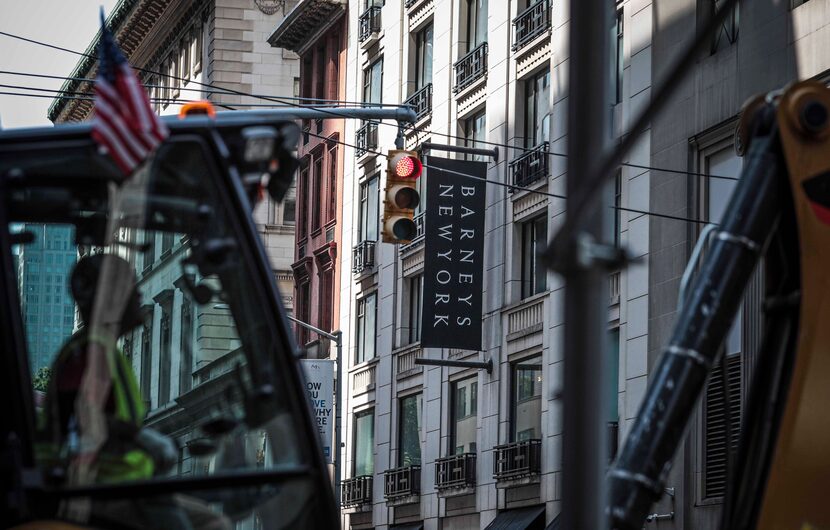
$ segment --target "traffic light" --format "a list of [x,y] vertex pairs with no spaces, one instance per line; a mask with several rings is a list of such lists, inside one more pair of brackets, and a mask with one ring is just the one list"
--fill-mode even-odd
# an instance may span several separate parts
[[390,150],[387,157],[387,174],[384,203],[384,211],[382,227],[382,238],[384,242],[397,244],[410,242],[416,235],[417,228],[413,220],[414,210],[420,203],[420,196],[416,188],[416,183],[422,172],[423,166],[416,152],[403,150]]

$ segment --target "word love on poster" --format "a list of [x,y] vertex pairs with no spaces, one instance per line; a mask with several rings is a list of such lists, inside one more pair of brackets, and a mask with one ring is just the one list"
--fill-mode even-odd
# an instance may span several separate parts
[[482,334],[482,316],[485,194],[486,162],[447,159],[429,156],[425,221],[425,258],[421,345],[426,347],[455,348],[469,350],[481,350]]
[[333,400],[334,396],[334,360],[302,359],[301,361],[305,377],[306,390],[311,404],[326,461],[332,463],[332,438],[334,418]]

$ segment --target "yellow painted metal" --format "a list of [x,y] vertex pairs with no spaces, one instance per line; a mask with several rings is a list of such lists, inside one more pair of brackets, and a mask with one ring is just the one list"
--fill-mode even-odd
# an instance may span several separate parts
[[758,523],[759,530],[791,530],[804,528],[805,523],[818,528],[830,527],[830,374],[830,226],[819,219],[813,210],[803,187],[805,181],[830,170],[830,126],[818,132],[808,130],[799,118],[806,104],[818,101],[830,110],[830,90],[820,83],[809,81],[795,84],[786,90],[779,101],[778,118],[782,143],[787,164],[797,219],[801,261],[801,282],[800,323],[792,377]]

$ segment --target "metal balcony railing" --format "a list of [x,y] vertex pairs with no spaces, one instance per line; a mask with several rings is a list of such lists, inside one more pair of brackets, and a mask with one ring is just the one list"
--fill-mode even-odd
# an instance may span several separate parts
[[375,266],[375,249],[376,241],[366,240],[361,242],[353,248],[353,265],[352,270],[354,274],[358,274]]
[[493,477],[497,480],[513,479],[533,475],[538,475],[541,470],[541,439],[532,439],[524,441],[511,443],[494,447],[494,466]]
[[476,465],[477,455],[474,453],[466,453],[437,459],[435,463],[435,484],[438,491],[455,488],[475,487],[476,483]]
[[412,7],[414,5],[421,0],[406,0],[405,3],[405,7],[408,8]]
[[406,100],[406,104],[412,106],[414,111],[415,111],[417,120],[420,120],[430,114],[432,109],[432,98],[433,86],[431,82],[414,93]]
[[551,17],[550,0],[539,0],[521,13],[513,20],[514,32],[515,34],[514,43],[511,50],[515,51],[520,49],[535,38],[550,29],[551,25]]
[[384,471],[384,495],[387,500],[417,495],[420,495],[421,465],[415,465]]
[[404,253],[414,248],[422,242],[425,234],[424,229],[425,212],[423,212],[413,217],[413,220],[416,226],[416,236],[407,244],[401,245],[399,248],[400,253]]
[[344,507],[355,506],[363,504],[371,503],[372,497],[373,477],[370,475],[364,475],[344,480],[341,486],[341,502]]
[[[520,156],[511,161],[509,165],[511,174],[511,183],[516,186],[523,187],[527,186],[539,180],[548,176],[549,171],[548,148],[548,142],[544,142],[532,150],[525,152]],[[515,191],[511,189],[511,193]]]
[[358,158],[364,155],[367,151],[376,149],[377,147],[378,134],[377,123],[365,123],[356,131],[356,155]]
[[367,40],[373,33],[378,33],[381,29],[381,6],[373,6],[366,9],[359,17],[358,40],[361,43]]
[[487,66],[488,44],[485,42],[478,46],[454,64],[455,72],[455,84],[453,91],[457,93],[471,85],[477,80],[485,76],[487,72]]

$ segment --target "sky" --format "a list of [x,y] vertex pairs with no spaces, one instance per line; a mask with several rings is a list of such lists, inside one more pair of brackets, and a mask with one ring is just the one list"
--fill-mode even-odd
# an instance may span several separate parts
[[[13,34],[83,52],[95,36],[99,26],[99,10],[102,5],[108,14],[117,0],[0,0],[0,31]],[[0,35],[0,71],[10,71],[65,76],[69,76],[81,57],[73,54],[47,48]],[[51,125],[46,115],[53,99],[4,95],[0,94],[0,127],[5,128]],[[1,73],[0,84],[55,89],[60,89],[62,80],[26,77]],[[54,95],[50,93],[26,91],[16,88],[0,87],[0,92],[22,92]]]

